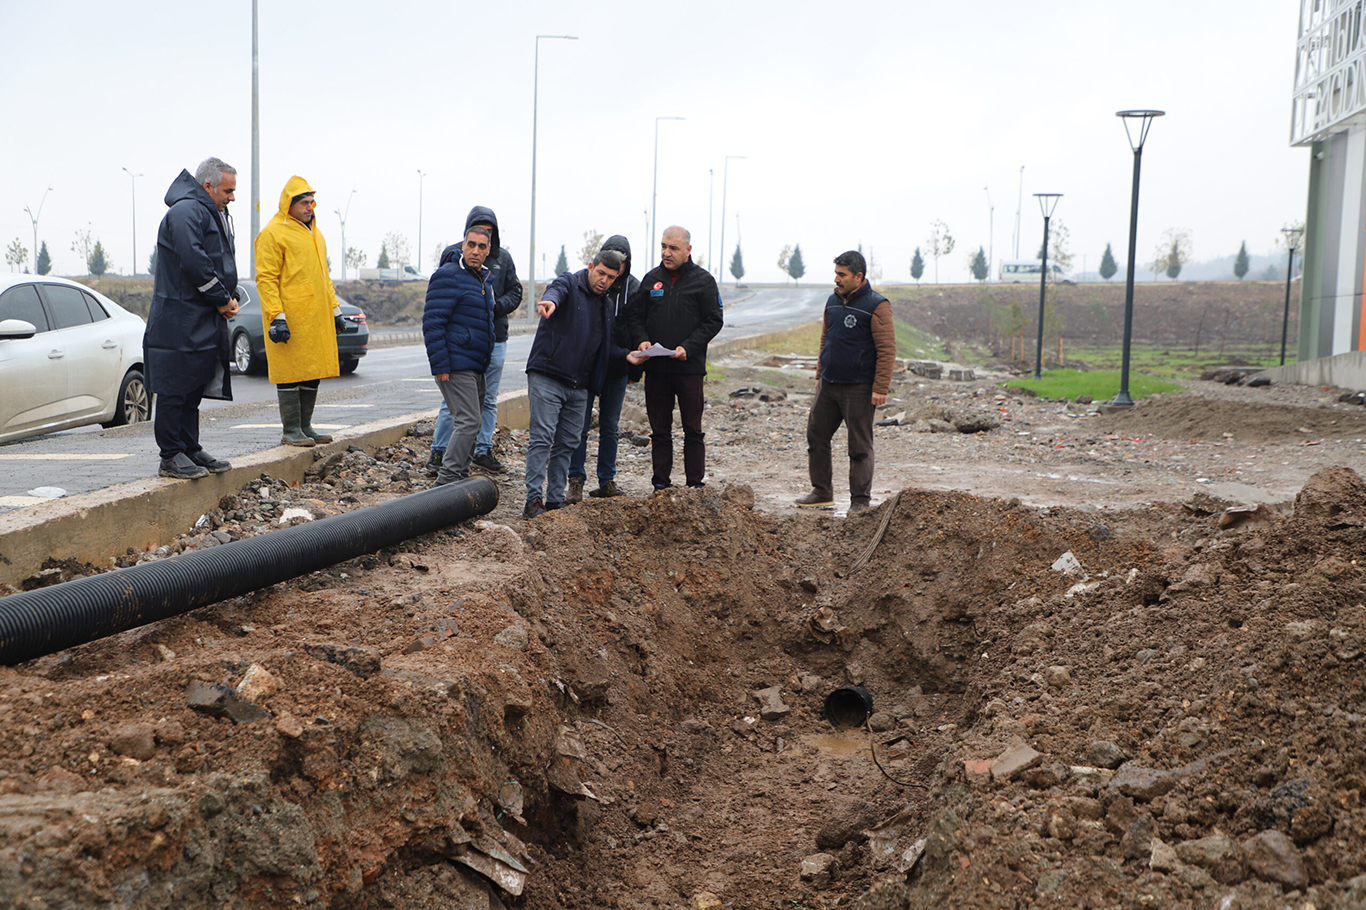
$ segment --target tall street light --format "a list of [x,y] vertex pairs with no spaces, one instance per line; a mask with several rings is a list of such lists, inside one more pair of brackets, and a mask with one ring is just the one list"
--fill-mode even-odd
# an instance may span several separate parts
[[[720,243],[718,251],[720,258],[724,263],[724,242],[726,199],[728,180],[728,162],[733,159],[744,160],[747,156],[733,155],[727,155],[724,160],[723,171],[723,196],[721,214],[721,222]],[[721,275],[718,279],[718,284],[724,280],[724,270],[722,270]]]
[[260,128],[259,105],[259,29],[258,4],[257,0],[252,0],[252,21],[251,138],[250,232],[249,253],[250,275],[255,277],[255,239],[260,231]]
[[1157,117],[1163,116],[1165,112],[1154,110],[1126,110],[1115,113],[1122,119],[1134,156],[1132,184],[1130,226],[1128,250],[1128,271],[1126,277],[1126,284],[1120,389],[1110,404],[1121,407],[1132,407],[1134,402],[1129,392],[1129,379],[1133,308],[1134,277],[1136,268],[1136,242],[1141,162],[1141,156],[1152,121]]
[[707,264],[709,271],[715,270],[715,263],[712,256],[712,232],[713,216],[714,194],[714,169],[709,169],[709,202],[708,221],[707,244]]
[[143,176],[143,174],[134,174],[126,167],[121,168],[130,175],[132,187],[132,275],[136,277],[137,269],[136,244],[136,201],[135,182],[137,177]]
[[1035,365],[1034,378],[1041,379],[1042,352],[1044,337],[1045,301],[1048,273],[1048,244],[1050,219],[1062,195],[1057,193],[1037,193],[1033,195],[1038,200],[1044,220],[1044,234],[1041,252],[1042,263]]
[[418,236],[417,265],[417,271],[421,273],[422,228],[422,208],[423,184],[426,174],[420,169],[416,169],[419,176],[419,213]]
[[656,212],[658,165],[658,146],[659,126],[660,120],[683,120],[687,118],[675,116],[655,117],[654,156],[654,173],[652,193],[650,242],[652,250],[657,244],[656,229],[657,223]]
[[989,208],[989,235],[988,258],[988,279],[994,274],[994,206],[988,185],[983,187],[987,195]]
[[349,214],[349,208],[352,198],[356,192],[354,186],[349,195],[344,213],[340,208],[334,209],[334,213],[339,217],[341,228],[341,244],[342,250],[341,265],[341,281],[347,280],[346,263],[347,248],[345,241],[345,233],[346,219]]
[[1293,262],[1296,249],[1304,233],[1304,228],[1284,228],[1283,232],[1285,236],[1288,248],[1288,259],[1285,302],[1282,333],[1280,359],[1280,366],[1285,364],[1291,289],[1293,274]]
[[528,299],[535,302],[536,284],[535,280],[536,196],[538,105],[539,41],[543,39],[578,40],[577,36],[559,35],[537,35],[535,39],[535,56],[533,82],[533,135],[532,158],[531,201],[528,285]]
[[1021,228],[1022,195],[1023,177],[1025,166],[1021,165],[1019,171],[1019,184],[1017,192],[1017,208],[1014,227],[1013,248],[1013,258],[1018,260],[1020,257],[1019,247]]
[[33,235],[33,248],[34,274],[37,274],[38,242],[37,228],[46,196],[53,189],[50,185],[45,191],[36,214],[32,210],[27,204],[22,208],[30,217],[32,223]]

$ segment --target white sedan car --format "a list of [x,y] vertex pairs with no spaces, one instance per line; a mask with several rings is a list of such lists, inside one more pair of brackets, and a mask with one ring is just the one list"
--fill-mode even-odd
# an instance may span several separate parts
[[143,320],[106,297],[75,282],[58,277],[0,273],[0,442],[96,423],[109,427],[148,420],[151,401],[143,379]]

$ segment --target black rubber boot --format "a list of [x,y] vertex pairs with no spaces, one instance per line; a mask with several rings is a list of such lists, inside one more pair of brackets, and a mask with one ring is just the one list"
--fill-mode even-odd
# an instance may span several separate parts
[[301,428],[301,398],[299,389],[295,388],[287,389],[277,388],[277,393],[283,429],[281,444],[300,447],[311,447],[315,445],[314,439],[303,432]]

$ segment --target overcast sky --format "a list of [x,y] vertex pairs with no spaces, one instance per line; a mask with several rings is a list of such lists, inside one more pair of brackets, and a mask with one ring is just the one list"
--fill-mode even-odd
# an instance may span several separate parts
[[[1140,5],[1101,0],[816,2],[593,3],[533,0],[500,4],[260,0],[261,225],[275,212],[284,182],[296,172],[316,186],[320,224],[337,263],[342,243],[337,209],[349,208],[345,244],[364,250],[372,267],[386,233],[401,232],[417,254],[421,200],[421,268],[429,271],[436,244],[456,241],[472,204],[492,206],[523,278],[528,268],[535,35],[572,35],[577,41],[541,40],[535,265],[552,268],[562,243],[574,262],[586,230],[627,234],[641,263],[658,264],[658,249],[647,238],[657,117],[685,117],[659,123],[657,230],[676,222],[692,230],[695,258],[719,260],[724,160],[732,154],[726,191],[725,262],[741,241],[748,280],[779,280],[776,259],[783,245],[801,243],[809,281],[828,282],[832,257],[861,243],[880,263],[884,283],[909,280],[909,261],[937,218],[947,223],[958,247],[938,263],[941,281],[966,281],[968,256],[979,246],[1010,259],[1022,188],[1020,255],[1036,254],[1043,230],[1033,192],[1065,193],[1055,215],[1068,227],[1075,268],[1096,268],[1107,241],[1124,267],[1133,158],[1117,109],[1162,108],[1144,151],[1138,253],[1143,264],[1168,227],[1190,229],[1196,261],[1233,254],[1245,239],[1250,253],[1268,253],[1282,225],[1304,217],[1309,152],[1288,146],[1297,16],[1296,0],[1152,0]],[[169,0],[0,2],[0,82],[10,110],[0,151],[0,245],[32,243],[32,223],[22,207],[42,208],[38,228],[61,275],[86,271],[70,245],[81,228],[102,241],[119,274],[130,271],[134,198],[138,271],[145,273],[170,182],[211,154],[240,170],[235,218],[242,275],[250,263],[251,3]]]

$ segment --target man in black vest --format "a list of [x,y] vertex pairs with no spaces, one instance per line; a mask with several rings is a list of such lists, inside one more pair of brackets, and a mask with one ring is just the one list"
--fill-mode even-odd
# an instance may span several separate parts
[[848,251],[835,258],[835,290],[826,303],[817,371],[817,393],[809,413],[807,429],[809,475],[813,490],[795,501],[800,508],[834,508],[833,496],[831,439],[842,421],[846,425],[848,438],[850,498],[849,515],[869,509],[874,468],[873,421],[875,408],[886,403],[896,356],[895,330],[889,302],[866,282],[866,261],[860,252]]

